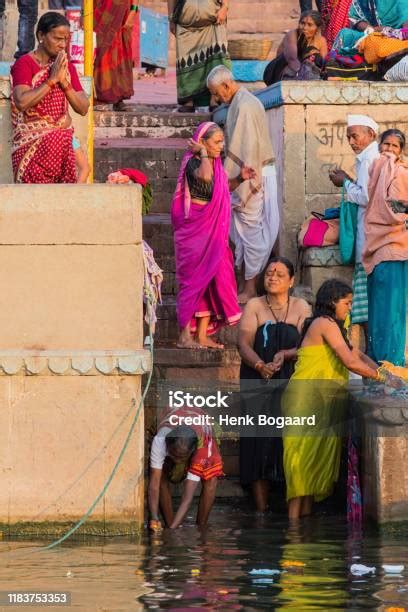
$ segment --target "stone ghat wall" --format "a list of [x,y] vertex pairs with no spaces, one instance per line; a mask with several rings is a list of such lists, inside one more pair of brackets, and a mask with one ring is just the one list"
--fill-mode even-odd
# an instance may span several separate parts
[[[407,112],[408,90],[404,84],[349,82],[293,82],[285,81],[255,92],[265,107],[276,158],[278,177],[278,196],[281,213],[281,226],[279,238],[279,252],[296,262],[297,252],[297,234],[302,223],[311,211],[320,211],[339,204],[341,191],[332,185],[328,178],[328,170],[337,164],[353,175],[355,157],[348,144],[346,136],[347,114],[367,114],[379,122],[381,131],[394,126],[408,134],[408,116]],[[222,107],[214,115],[214,120],[222,124],[226,116],[226,108]]]
[[338,205],[340,198],[340,190],[334,187],[328,177],[328,170],[338,165],[354,176],[355,155],[350,148],[346,136],[347,114],[368,114],[379,123],[381,131],[395,126],[407,134],[408,130],[408,115],[406,109],[408,98],[407,88],[403,84],[318,82],[300,83],[283,82],[263,91],[261,95],[266,104],[269,125],[277,158],[279,182],[279,197],[282,219],[280,238],[280,252],[293,259],[296,257],[296,237],[303,220],[313,211],[322,211],[326,208]]
[[[141,207],[141,188],[135,185],[0,185],[1,218],[0,231],[0,321],[2,332],[0,339],[0,463],[3,473],[0,495],[0,530],[9,533],[54,533],[60,530],[59,524],[80,519],[102,489],[118,457],[141,397],[141,376],[151,368],[150,353],[143,349],[143,317],[141,289],[143,282]],[[99,503],[86,526],[90,534],[129,533],[142,525],[144,512],[143,495],[144,416],[142,410],[135,432],[118,471],[103,501]]]

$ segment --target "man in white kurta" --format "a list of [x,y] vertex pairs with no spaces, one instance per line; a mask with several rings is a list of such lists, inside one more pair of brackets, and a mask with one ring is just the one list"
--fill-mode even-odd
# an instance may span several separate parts
[[351,147],[356,155],[355,167],[356,177],[355,181],[342,170],[334,170],[328,175],[335,186],[344,186],[346,201],[357,203],[358,207],[357,226],[355,249],[355,264],[353,280],[353,302],[351,316],[351,323],[361,325],[364,329],[367,341],[368,312],[367,277],[362,262],[362,254],[365,242],[364,218],[369,198],[368,191],[370,165],[380,156],[378,144],[376,140],[379,126],[371,117],[364,115],[349,115],[347,123],[347,137]]
[[279,210],[277,198],[277,184],[273,150],[269,135],[265,111],[261,102],[245,88],[238,85],[229,70],[220,65],[212,70],[208,77],[207,84],[212,94],[222,102],[230,104],[225,127],[226,154],[225,169],[229,178],[235,178],[243,165],[253,168],[256,172],[256,178],[241,184],[231,195],[232,214],[231,227],[231,238],[235,246],[235,263],[238,268],[244,268],[244,286],[238,297],[239,303],[245,303],[256,294],[256,279],[265,266],[270,256],[279,231]]

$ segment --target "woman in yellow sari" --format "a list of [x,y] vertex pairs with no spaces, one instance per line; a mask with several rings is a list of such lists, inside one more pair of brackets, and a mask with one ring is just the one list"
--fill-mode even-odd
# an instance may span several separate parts
[[[352,289],[346,284],[338,280],[329,280],[322,284],[317,294],[315,309],[312,317],[305,322],[295,371],[283,396],[282,410],[285,417],[300,418],[300,425],[295,421],[284,430],[284,471],[286,481],[289,519],[298,519],[311,513],[313,501],[321,501],[330,495],[339,474],[341,446],[340,428],[344,418],[344,411],[349,370],[370,379],[384,381],[384,375],[376,363],[358,350],[352,348],[347,339],[344,323],[351,309],[352,299]],[[387,376],[387,384],[397,384],[394,376]],[[314,427],[309,419],[308,425],[306,419],[314,416]]]

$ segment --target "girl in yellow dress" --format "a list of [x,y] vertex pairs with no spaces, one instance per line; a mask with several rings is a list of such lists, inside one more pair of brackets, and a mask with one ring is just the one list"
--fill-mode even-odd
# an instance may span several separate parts
[[[346,284],[338,280],[329,280],[322,284],[317,294],[315,309],[312,317],[305,321],[295,371],[283,396],[282,409],[285,417],[292,417],[292,424],[284,430],[284,471],[286,481],[289,519],[297,519],[311,513],[313,501],[321,501],[330,495],[339,474],[341,446],[341,424],[344,420],[344,410],[349,370],[367,378],[383,381],[383,374],[377,369],[378,365],[360,351],[352,348],[347,339],[344,323],[351,309],[352,299],[352,289]],[[315,414],[315,426],[297,425],[293,417],[310,417]],[[386,384],[395,383],[394,377],[388,376]]]

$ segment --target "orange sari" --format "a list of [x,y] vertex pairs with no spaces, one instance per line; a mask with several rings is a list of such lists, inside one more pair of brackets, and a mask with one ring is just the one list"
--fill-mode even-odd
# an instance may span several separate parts
[[94,9],[94,27],[97,38],[97,50],[94,67],[94,80],[97,100],[107,103],[115,103],[132,97],[133,93],[132,29],[124,28],[130,9],[130,0],[98,0]]

